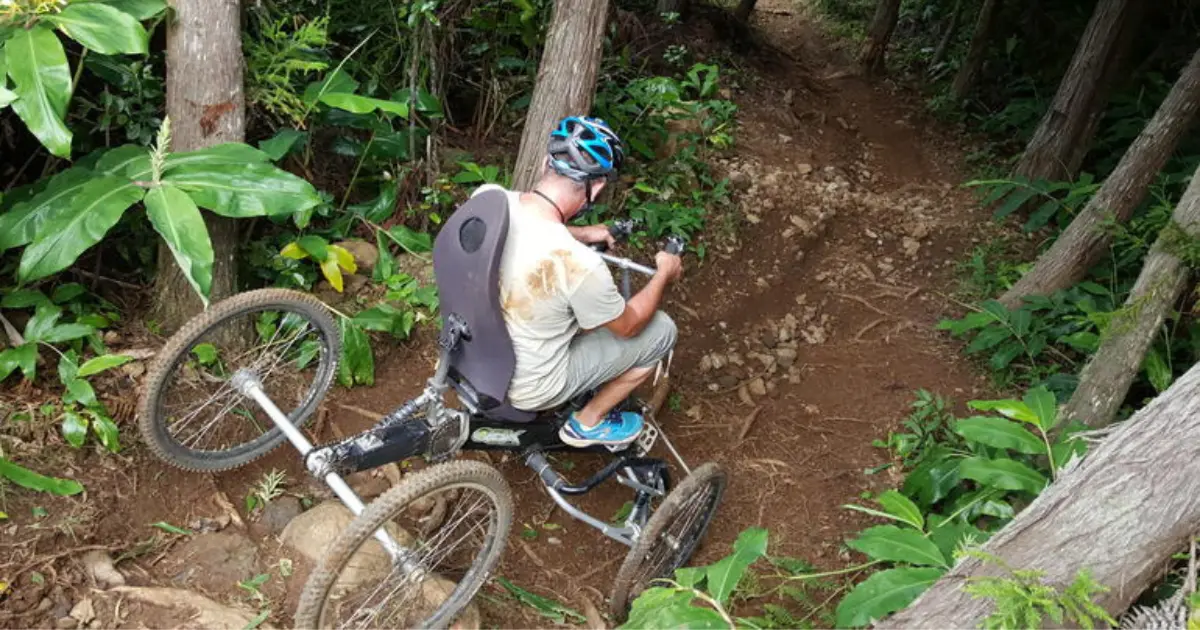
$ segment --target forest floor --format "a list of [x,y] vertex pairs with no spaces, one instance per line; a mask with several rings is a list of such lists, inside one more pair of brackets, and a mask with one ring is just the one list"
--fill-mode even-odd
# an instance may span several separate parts
[[[739,106],[737,146],[714,165],[740,190],[736,246],[711,249],[702,264],[688,258],[685,279],[664,305],[680,326],[680,340],[674,362],[672,400],[660,423],[690,464],[717,461],[729,472],[730,486],[696,563],[719,559],[742,529],[758,525],[770,531],[772,553],[801,558],[825,570],[853,563],[842,541],[871,522],[842,505],[899,483],[889,470],[866,474],[889,461],[888,451],[871,446],[905,419],[917,389],[926,389],[959,402],[988,395],[986,382],[961,355],[959,345],[933,329],[938,319],[959,309],[951,296],[957,287],[956,262],[994,230],[987,215],[959,185],[966,177],[962,140],[925,116],[920,99],[887,81],[859,77],[846,53],[792,0],[760,0],[754,23],[757,34],[792,57],[760,51],[736,57],[747,78],[733,97]],[[188,474],[166,467],[136,442],[132,422],[122,427],[127,448],[119,458],[82,454],[66,468],[87,482],[87,495],[53,500],[9,494],[0,561],[23,572],[0,611],[2,627],[68,627],[84,618],[103,627],[165,626],[188,619],[126,597],[107,597],[89,588],[84,552],[124,550],[117,565],[129,585],[186,587],[253,613],[270,608],[269,625],[288,626],[310,564],[278,543],[277,513],[244,525],[240,499],[272,468],[286,471],[290,493],[316,494],[292,449],[282,448],[244,469],[219,475]],[[581,610],[600,606],[626,549],[556,509],[532,473],[516,460],[492,457],[514,489],[517,519],[498,573],[525,589]],[[376,387],[336,390],[323,405],[319,440],[348,435],[372,421],[347,409],[386,413],[418,391],[432,370],[435,354],[427,334],[377,349]],[[523,627],[552,625],[490,584],[479,602],[486,626]],[[602,518],[617,512],[630,494],[615,482],[586,496],[581,506]],[[175,537],[151,526],[158,522],[219,532],[202,537]],[[577,476],[594,467],[593,456],[577,456]],[[257,588],[236,585],[260,573],[272,576]],[[714,41],[714,33],[697,33],[691,41]],[[45,516],[28,516],[40,499]],[[192,616],[194,626],[215,622]]]

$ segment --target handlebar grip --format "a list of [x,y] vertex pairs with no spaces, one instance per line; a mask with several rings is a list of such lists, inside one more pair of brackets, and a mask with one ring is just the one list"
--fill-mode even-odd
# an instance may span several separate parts
[[682,236],[676,235],[667,236],[664,252],[677,256],[681,256],[685,250],[686,244]]

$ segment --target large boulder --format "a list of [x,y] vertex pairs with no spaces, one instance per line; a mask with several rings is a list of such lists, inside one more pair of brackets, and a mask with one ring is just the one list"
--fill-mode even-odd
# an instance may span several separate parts
[[[319,563],[341,533],[348,529],[355,516],[338,501],[326,501],[299,515],[285,527],[280,537],[283,544],[295,550],[314,563]],[[369,581],[379,581],[387,576],[391,568],[390,557],[376,540],[372,539],[361,546],[342,571],[336,589],[349,589]],[[390,523],[384,528],[400,545],[411,546],[414,541],[410,534],[394,524]]]
[[196,535],[184,542],[177,551],[173,552],[167,562],[174,582],[178,585],[191,587],[213,593],[225,592],[233,585],[259,573],[258,548],[248,537],[240,533],[227,530]]

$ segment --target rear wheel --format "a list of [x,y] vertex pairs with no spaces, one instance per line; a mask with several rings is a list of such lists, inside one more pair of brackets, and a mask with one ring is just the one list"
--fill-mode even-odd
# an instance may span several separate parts
[[[465,627],[479,627],[478,612],[468,606],[501,557],[512,522],[512,492],[497,469],[475,461],[457,461],[434,466],[405,477],[402,482],[372,502],[337,539],[306,582],[294,620],[296,628],[445,628],[458,619]],[[374,535],[381,528],[410,553],[399,562],[391,558]]]
[[148,370],[146,389],[139,406],[139,427],[145,441],[159,458],[182,469],[211,472],[235,468],[261,457],[281,443],[285,437],[257,404],[243,396],[229,381],[236,371],[248,370],[257,376],[264,391],[297,427],[306,422],[331,386],[340,353],[340,336],[328,309],[313,296],[289,290],[265,289],[238,294],[216,304],[193,319],[168,340]]
[[652,515],[638,540],[628,554],[616,577],[611,597],[610,612],[614,620],[619,623],[625,620],[632,601],[656,579],[669,577],[689,560],[703,538],[719,504],[727,482],[727,474],[716,464],[711,462],[698,467],[673,490]]

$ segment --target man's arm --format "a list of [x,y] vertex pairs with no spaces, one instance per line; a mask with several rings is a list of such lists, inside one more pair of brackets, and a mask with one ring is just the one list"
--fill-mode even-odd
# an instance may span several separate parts
[[583,226],[576,226],[570,225],[566,226],[569,232],[575,240],[587,244],[605,243],[611,248],[615,246],[615,239],[609,232],[608,227],[602,224],[597,225]]
[[626,304],[625,311],[618,317],[605,325],[617,337],[628,338],[638,335],[650,321],[660,305],[667,286],[681,275],[682,269],[680,257],[660,251],[656,257],[657,271],[645,287],[633,296]]

